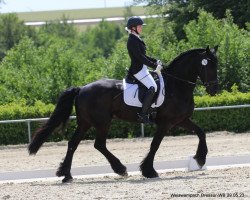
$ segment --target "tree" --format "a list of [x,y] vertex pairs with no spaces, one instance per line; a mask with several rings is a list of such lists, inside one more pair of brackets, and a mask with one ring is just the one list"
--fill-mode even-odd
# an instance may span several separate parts
[[214,46],[218,44],[220,46],[218,51],[219,59],[219,66],[218,70],[219,80],[222,88],[228,90],[235,84],[239,86],[241,91],[247,91],[249,87],[250,83],[250,65],[248,61],[250,58],[249,52],[250,50],[250,38],[249,33],[245,30],[240,28],[233,23],[233,17],[228,10],[226,14],[227,17],[222,20],[215,19],[212,15],[200,10],[198,20],[194,20],[184,27],[187,38],[186,44],[187,48],[194,46],[199,47],[203,47],[207,45]]
[[50,35],[54,35],[62,38],[66,38],[75,39],[77,36],[77,31],[73,24],[66,21],[68,20],[67,18],[63,16],[61,20],[54,21],[50,21],[46,22],[46,24],[40,28],[39,32],[41,33],[45,33]]
[[167,20],[175,22],[176,26],[175,31],[179,40],[185,37],[183,29],[184,25],[188,23],[190,20],[197,19],[198,15],[198,10],[202,9],[213,14],[215,17],[220,19],[225,17],[226,10],[231,10],[232,15],[236,24],[241,28],[246,28],[250,18],[250,1],[242,0],[225,0],[221,1],[215,0],[134,0],[135,3],[145,2],[153,8],[154,12],[159,12],[164,15],[168,15]]
[[248,22],[250,18],[250,1],[242,0],[226,0],[222,1],[212,0],[192,0],[196,8],[202,8],[208,12],[212,13],[215,17],[220,19],[225,17],[226,10],[231,10],[231,13],[234,19],[234,22],[241,28],[246,28],[246,22]]
[[106,21],[102,21],[95,27],[89,29],[85,32],[82,33],[80,41],[83,46],[83,50],[84,49],[88,48],[89,49],[85,52],[90,55],[92,54],[93,58],[101,56],[100,55],[100,54],[104,56],[106,58],[110,55],[112,51],[115,46],[115,44],[125,33],[125,31],[121,30],[121,27],[113,23],[111,23]]
[[6,54],[6,52],[19,42],[23,36],[34,37],[35,37],[35,30],[30,27],[25,26],[23,22],[24,21],[19,20],[16,14],[4,14],[0,15],[0,61]]
[[12,102],[17,102],[24,98],[29,105],[34,104],[36,100],[40,100],[46,103],[55,103],[60,93],[66,88],[74,86],[80,86],[101,78],[103,77],[104,63],[104,58],[102,57],[98,58],[91,62],[88,58],[85,57],[81,51],[79,51],[75,43],[68,39],[51,36],[50,38],[50,42],[43,46],[37,46],[31,38],[25,37],[20,40],[20,42],[11,49],[0,64],[0,104]]

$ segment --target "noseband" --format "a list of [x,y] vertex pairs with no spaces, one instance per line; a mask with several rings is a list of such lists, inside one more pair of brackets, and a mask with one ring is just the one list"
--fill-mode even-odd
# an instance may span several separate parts
[[217,85],[218,84],[218,80],[213,80],[215,81],[203,82],[203,84],[206,88],[207,87],[214,85]]

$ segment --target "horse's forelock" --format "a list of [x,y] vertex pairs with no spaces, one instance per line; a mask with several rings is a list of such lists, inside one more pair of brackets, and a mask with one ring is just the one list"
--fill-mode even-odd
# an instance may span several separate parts
[[216,51],[213,49],[211,49],[208,51],[205,50],[202,54],[204,54],[204,56],[210,59],[216,63],[217,62],[217,58]]

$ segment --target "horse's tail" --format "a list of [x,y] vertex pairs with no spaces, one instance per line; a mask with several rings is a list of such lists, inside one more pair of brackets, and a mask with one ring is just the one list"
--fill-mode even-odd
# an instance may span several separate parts
[[78,87],[74,87],[76,88],[70,88],[64,91],[60,96],[57,104],[54,111],[49,119],[41,128],[36,131],[33,137],[31,142],[28,147],[29,154],[36,154],[39,149],[49,136],[58,126],[62,124],[64,126],[67,122],[72,111],[75,97],[79,94],[80,88]]

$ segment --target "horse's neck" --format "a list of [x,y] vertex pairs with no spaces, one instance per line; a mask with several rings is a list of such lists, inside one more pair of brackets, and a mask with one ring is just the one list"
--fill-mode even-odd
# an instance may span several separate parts
[[165,77],[167,81],[166,80],[166,84],[170,84],[174,93],[178,93],[181,94],[186,93],[192,95],[193,95],[193,89],[194,91],[196,81],[198,76],[194,66],[193,63],[187,61],[182,63],[188,63],[183,65],[178,63],[172,66],[170,66],[170,68],[166,70]]
[[167,71],[168,74],[184,80],[191,82],[196,82],[198,76],[195,68],[194,64],[189,62],[183,62],[183,64],[177,64],[173,66],[168,70]]

